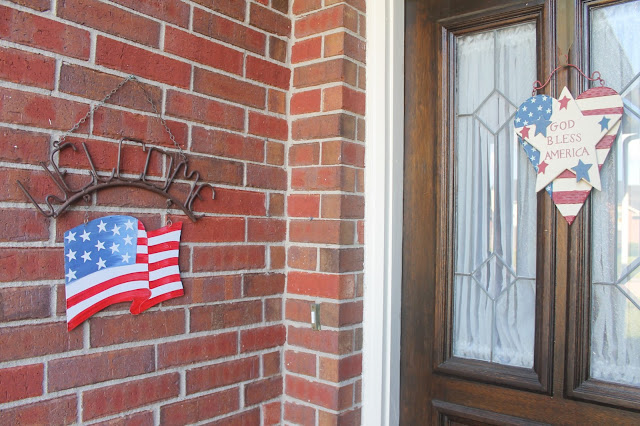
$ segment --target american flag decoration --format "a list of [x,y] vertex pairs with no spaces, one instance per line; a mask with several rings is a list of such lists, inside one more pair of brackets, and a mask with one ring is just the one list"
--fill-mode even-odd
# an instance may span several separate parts
[[153,231],[146,231],[142,222],[131,216],[114,215],[96,219],[67,231],[64,235],[65,285],[68,331],[72,330],[92,315],[110,305],[117,303],[131,301],[130,313],[138,314],[161,302],[184,294],[178,263],[179,251],[182,223],[178,222]]
[[600,180],[600,172],[619,130],[623,113],[623,102],[621,96],[613,89],[606,87],[598,87],[587,90],[574,99],[566,86],[562,91],[559,99],[543,95],[532,96],[520,105],[514,120],[515,136],[525,151],[537,174],[536,191],[545,189],[569,224],[573,222],[592,188],[601,189]]

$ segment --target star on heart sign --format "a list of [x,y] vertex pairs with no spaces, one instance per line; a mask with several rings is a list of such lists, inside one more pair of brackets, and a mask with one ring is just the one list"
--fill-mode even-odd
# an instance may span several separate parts
[[525,150],[537,173],[536,191],[546,189],[561,212],[571,224],[592,188],[601,189],[600,170],[616,137],[623,112],[623,104],[620,95],[612,89],[603,87],[589,89],[575,99],[566,87],[562,90],[559,100],[545,95],[533,96],[522,103],[518,109],[514,122],[514,129],[516,137]]

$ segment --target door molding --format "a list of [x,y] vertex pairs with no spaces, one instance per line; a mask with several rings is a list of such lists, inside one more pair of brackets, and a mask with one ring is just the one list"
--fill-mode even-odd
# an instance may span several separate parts
[[367,84],[366,109],[365,204],[364,310],[363,317],[363,395],[362,424],[399,425],[400,362],[400,317],[402,270],[402,217],[404,136],[404,2],[389,0],[367,1]]

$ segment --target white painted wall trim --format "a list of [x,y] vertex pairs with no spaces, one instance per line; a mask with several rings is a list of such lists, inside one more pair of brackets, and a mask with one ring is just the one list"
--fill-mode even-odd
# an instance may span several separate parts
[[365,189],[365,274],[363,336],[363,398],[362,425],[399,425],[400,311],[402,268],[402,224],[404,129],[404,2],[400,0],[369,0],[367,4],[367,71]]

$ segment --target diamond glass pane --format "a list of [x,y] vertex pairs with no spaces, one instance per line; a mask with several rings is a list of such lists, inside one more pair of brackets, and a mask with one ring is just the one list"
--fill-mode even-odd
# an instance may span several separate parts
[[535,193],[535,173],[519,144],[513,137],[513,118],[518,105],[531,94],[518,87],[530,87],[536,76],[536,27],[534,23],[525,23],[514,26],[456,37],[455,158],[456,181],[455,230],[455,263],[453,352],[455,356],[523,367],[533,367],[535,309],[536,198]]
[[636,36],[640,23],[640,0],[625,3],[595,8],[591,11],[590,47],[591,69],[600,71],[607,84],[622,95],[625,106],[620,132],[601,171],[602,191],[592,191],[591,275],[592,279],[591,332],[591,377],[617,383],[640,386],[640,137],[640,51],[637,47]]

